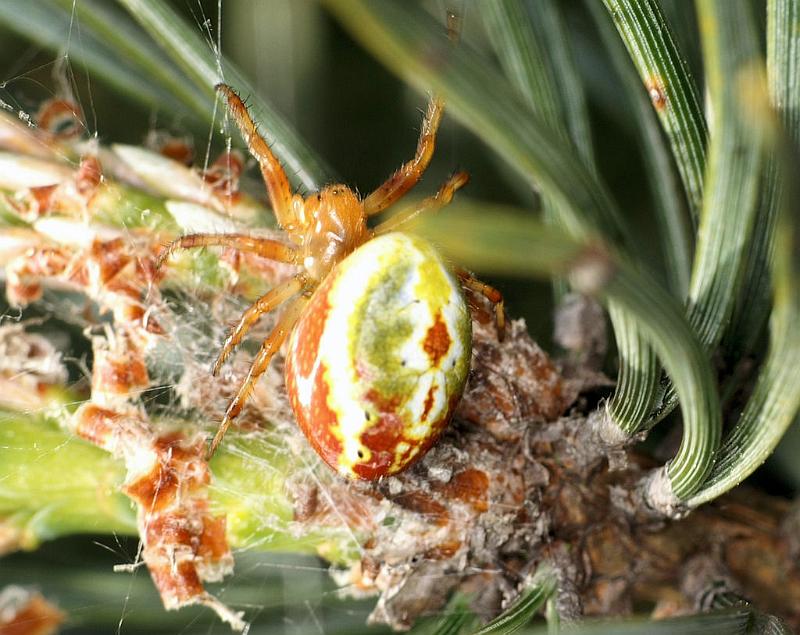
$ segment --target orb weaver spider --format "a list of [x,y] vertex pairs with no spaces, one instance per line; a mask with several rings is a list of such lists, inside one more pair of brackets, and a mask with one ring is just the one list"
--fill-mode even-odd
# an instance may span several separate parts
[[[215,88],[221,94],[253,157],[258,161],[274,213],[290,244],[271,239],[231,233],[187,234],[169,243],[158,256],[158,267],[176,250],[212,246],[229,247],[300,267],[300,271],[253,302],[227,337],[211,372],[216,375],[227,358],[261,316],[288,302],[270,335],[265,339],[235,397],[231,401],[208,451],[209,458],[214,454],[231,422],[240,414],[258,378],[265,372],[275,354],[293,330],[305,333],[291,342],[287,359],[286,382],[297,420],[320,456],[341,473],[355,478],[375,478],[402,470],[430,446],[446,424],[461,395],[469,367],[471,328],[460,287],[484,296],[494,305],[499,336],[505,323],[502,294],[462,269],[455,269],[458,290],[440,302],[425,295],[431,290],[414,291],[426,297],[402,301],[427,308],[414,314],[432,320],[424,327],[418,348],[438,365],[430,377],[413,351],[395,359],[398,371],[415,373],[419,416],[424,419],[433,408],[438,408],[438,417],[420,428],[419,421],[400,421],[395,410],[398,395],[375,397],[375,373],[360,367],[344,377],[332,378],[320,371],[315,378],[301,377],[297,368],[319,366],[320,342],[329,298],[332,281],[365,245],[379,245],[348,270],[355,271],[355,291],[352,276],[346,283],[354,293],[377,297],[386,291],[380,286],[393,278],[393,266],[380,271],[385,254],[410,249],[416,253],[414,262],[399,261],[406,268],[440,272],[438,280],[456,281],[431,247],[419,239],[408,239],[394,231],[421,213],[437,210],[451,201],[454,193],[468,182],[467,172],[455,172],[436,192],[413,207],[370,228],[366,220],[391,206],[416,185],[431,161],[444,105],[441,99],[432,97],[424,117],[415,156],[403,165],[372,193],[362,199],[347,185],[331,184],[305,198],[292,192],[285,170],[260,134],[243,101],[232,88],[222,83]],[[340,421],[343,412],[332,412],[326,397],[337,387],[325,384],[330,381],[366,382],[365,397],[371,403],[357,407],[358,425]],[[342,332],[328,338],[334,348],[338,337],[360,337],[377,320],[373,301],[356,336]],[[406,328],[409,322],[393,324],[371,343],[382,350],[397,331]],[[379,269],[377,282],[366,284],[358,268]],[[390,391],[402,390],[394,375],[389,379]],[[436,304],[439,318],[424,313]],[[388,359],[386,351],[380,350],[378,357]]]

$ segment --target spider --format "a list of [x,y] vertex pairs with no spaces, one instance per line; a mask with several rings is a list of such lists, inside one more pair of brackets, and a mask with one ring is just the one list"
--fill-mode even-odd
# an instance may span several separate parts
[[[158,256],[158,267],[176,250],[212,246],[225,246],[297,266],[298,273],[261,296],[246,310],[225,340],[212,371],[215,376],[231,353],[261,316],[287,304],[271,333],[263,342],[247,374],[229,405],[209,448],[209,458],[214,454],[230,424],[241,412],[257,380],[265,372],[274,356],[308,308],[314,292],[323,285],[338,265],[362,246],[397,229],[419,214],[436,210],[449,203],[455,192],[468,182],[467,172],[455,172],[433,196],[425,199],[415,207],[396,214],[370,229],[367,220],[397,202],[418,182],[431,160],[444,106],[442,98],[432,97],[423,120],[415,157],[404,164],[374,191],[362,199],[348,186],[340,184],[329,185],[305,198],[292,191],[285,171],[261,135],[240,96],[229,85],[219,84],[215,90],[225,98],[230,114],[237,125],[252,155],[258,162],[278,224],[285,231],[288,242],[233,233],[212,233],[184,235],[169,243]],[[457,268],[454,273],[464,289],[484,296],[494,305],[498,334],[502,335],[505,320],[502,296],[496,289],[476,279],[464,269]]]

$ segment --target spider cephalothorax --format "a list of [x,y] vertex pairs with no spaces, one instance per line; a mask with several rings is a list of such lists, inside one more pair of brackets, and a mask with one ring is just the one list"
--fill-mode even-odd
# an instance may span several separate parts
[[310,278],[318,282],[322,280],[336,264],[362,244],[372,237],[372,232],[367,228],[366,219],[362,203],[351,189],[342,185],[331,185],[305,199],[299,211],[300,231],[289,233],[290,239],[298,244],[301,251],[301,264]]
[[362,200],[347,185],[333,184],[304,198],[292,192],[286,173],[260,134],[240,97],[229,87],[221,83],[216,89],[225,97],[231,114],[260,167],[275,215],[290,243],[238,234],[192,234],[176,239],[161,253],[159,264],[177,249],[205,246],[227,246],[298,266],[298,274],[270,290],[247,309],[225,342],[213,369],[214,374],[260,316],[288,302],[272,333],[265,340],[227,411],[209,450],[212,455],[232,420],[239,415],[254,385],[286,338],[294,332],[287,355],[286,383],[296,418],[312,445],[329,465],[346,476],[373,479],[400,471],[422,455],[443,430],[461,396],[469,368],[471,341],[470,317],[461,287],[482,294],[495,304],[500,334],[504,323],[501,295],[463,270],[452,273],[428,242],[392,231],[421,212],[436,209],[450,202],[455,191],[468,181],[467,173],[457,172],[432,196],[370,229],[367,219],[392,205],[417,183],[431,159],[444,103],[432,98],[425,116],[415,157],[395,172],[383,185]]

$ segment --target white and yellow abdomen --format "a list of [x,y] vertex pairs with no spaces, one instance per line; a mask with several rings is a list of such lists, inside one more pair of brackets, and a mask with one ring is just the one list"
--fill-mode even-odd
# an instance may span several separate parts
[[421,238],[395,232],[369,240],[336,266],[318,287],[291,335],[285,370],[287,389],[298,424],[321,457],[340,474],[353,478],[374,479],[400,472],[423,455],[444,430],[461,396],[468,375],[471,352],[471,318],[459,282],[448,269],[435,249]]

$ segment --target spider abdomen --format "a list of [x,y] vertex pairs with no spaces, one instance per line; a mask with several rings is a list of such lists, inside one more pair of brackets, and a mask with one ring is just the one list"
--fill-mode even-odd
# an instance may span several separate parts
[[369,240],[336,266],[316,290],[292,334],[285,369],[287,389],[298,424],[322,459],[341,474],[352,478],[375,479],[402,471],[426,452],[444,430],[462,394],[469,369],[471,350],[471,318],[459,283],[450,272],[434,248],[422,239],[394,232]]

